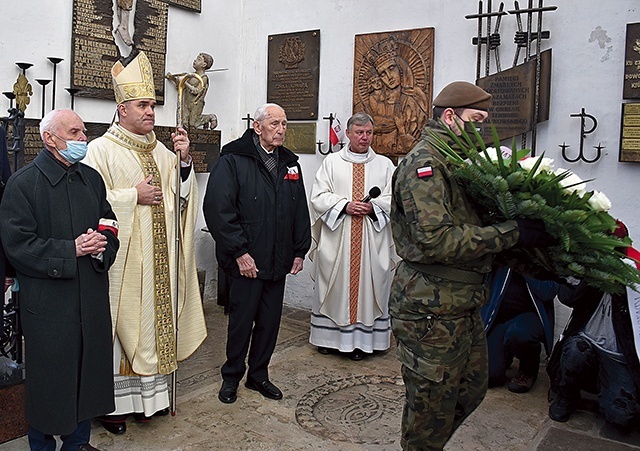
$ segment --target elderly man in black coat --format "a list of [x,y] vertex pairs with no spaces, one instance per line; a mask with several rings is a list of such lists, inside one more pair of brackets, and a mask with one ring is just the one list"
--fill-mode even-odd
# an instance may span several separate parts
[[248,351],[248,373],[245,387],[258,392],[267,398],[278,400],[283,396],[281,390],[269,380],[268,366],[276,344],[282,309],[286,274],[299,274],[303,267],[303,260],[311,244],[310,221],[302,174],[297,156],[283,145],[287,122],[285,111],[278,105],[269,103],[257,108],[252,129],[246,131],[242,137],[225,145],[217,162],[211,172],[204,201],[204,214],[207,225],[216,242],[216,254],[219,265],[227,275],[229,286],[229,323],[226,352],[227,360],[221,369],[223,383],[218,398],[222,403],[233,403],[237,398],[237,388],[246,371],[245,359]]
[[52,435],[61,435],[64,450],[94,450],[89,441],[92,417],[114,411],[111,321],[108,294],[108,269],[114,261],[118,247],[116,218],[106,198],[106,191],[101,176],[91,168],[79,163],[87,151],[83,120],[71,110],[53,110],[42,119],[40,131],[45,147],[31,164],[18,171],[9,179],[0,208],[0,237],[7,257],[16,270],[21,292],[21,318],[25,341],[26,383],[26,411],[31,449],[55,451],[56,443]]

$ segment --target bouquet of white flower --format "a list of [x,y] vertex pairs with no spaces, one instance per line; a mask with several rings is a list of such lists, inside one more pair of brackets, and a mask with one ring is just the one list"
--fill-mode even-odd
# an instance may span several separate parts
[[598,191],[586,191],[586,182],[568,170],[553,167],[553,159],[541,157],[527,157],[531,150],[525,149],[515,150],[515,142],[510,156],[503,156],[498,137],[494,127],[493,134],[495,148],[485,146],[478,134],[471,136],[465,133],[459,137],[450,132],[457,151],[447,142],[433,135],[433,142],[453,166],[453,174],[457,181],[465,186],[467,194],[476,205],[482,219],[488,224],[516,218],[526,218],[543,220],[547,232],[559,243],[553,247],[542,249],[512,249],[503,253],[502,258],[508,262],[515,262],[518,269],[527,271],[533,274],[551,274],[557,277],[571,276],[586,280],[591,285],[605,292],[620,293],[628,286],[640,285],[640,273],[633,267],[625,263],[626,249],[632,244],[629,238],[620,239],[612,234],[617,225],[615,220],[608,212],[612,205],[606,195]]

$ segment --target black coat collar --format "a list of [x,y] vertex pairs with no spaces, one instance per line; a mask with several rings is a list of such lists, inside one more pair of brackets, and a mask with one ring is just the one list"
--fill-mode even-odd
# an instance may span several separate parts
[[37,155],[34,161],[34,164],[49,181],[52,186],[57,185],[64,177],[73,172],[77,173],[84,184],[86,184],[86,177],[82,169],[82,165],[79,163],[75,163],[68,167],[56,159],[54,155],[50,151],[45,148]]

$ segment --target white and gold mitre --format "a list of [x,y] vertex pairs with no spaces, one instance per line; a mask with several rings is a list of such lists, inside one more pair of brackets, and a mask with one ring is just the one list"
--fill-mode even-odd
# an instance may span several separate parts
[[111,70],[113,79],[115,98],[118,105],[126,101],[141,99],[155,99],[155,90],[152,69],[151,65],[145,53],[141,51],[126,67],[119,61],[115,63]]

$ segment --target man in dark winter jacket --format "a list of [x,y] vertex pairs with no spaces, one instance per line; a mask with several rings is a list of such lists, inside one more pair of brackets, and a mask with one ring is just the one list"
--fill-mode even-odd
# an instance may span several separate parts
[[[604,293],[582,281],[576,285],[562,285],[557,298],[564,304],[573,308],[571,317],[559,341],[555,346],[547,367],[552,389],[558,395],[549,408],[549,418],[559,422],[566,422],[579,404],[581,390],[597,394],[600,409],[608,422],[624,428],[632,425],[640,410],[640,363],[638,359],[638,345],[632,322],[638,324],[640,317],[638,306],[640,294],[629,287],[621,294]],[[626,228],[621,222],[614,235],[622,238],[627,235]]]
[[108,270],[115,260],[119,245],[116,218],[107,200],[105,186],[99,173],[80,162],[87,151],[83,120],[71,110],[53,110],[42,119],[40,129],[45,148],[32,163],[15,173],[8,182],[0,208],[0,235],[6,254],[16,271],[21,293],[21,319],[25,342],[26,380],[26,416],[30,427],[28,432],[31,449],[55,451],[56,442],[52,435],[62,435],[63,449],[71,451],[96,449],[88,445],[92,418],[114,411],[111,321],[108,288]]
[[297,156],[283,146],[287,120],[284,110],[276,104],[265,104],[255,112],[253,128],[246,131],[242,137],[224,146],[219,159],[211,170],[203,207],[207,226],[216,242],[216,255],[218,263],[227,276],[229,288],[229,323],[226,352],[227,360],[221,370],[223,383],[218,396],[221,402],[232,403],[237,399],[237,388],[245,372],[245,358],[249,350],[248,374],[245,386],[271,399],[282,399],[282,393],[268,378],[268,365],[276,344],[282,308],[286,274],[296,274],[302,270],[304,257],[311,245],[310,221],[301,170]]

